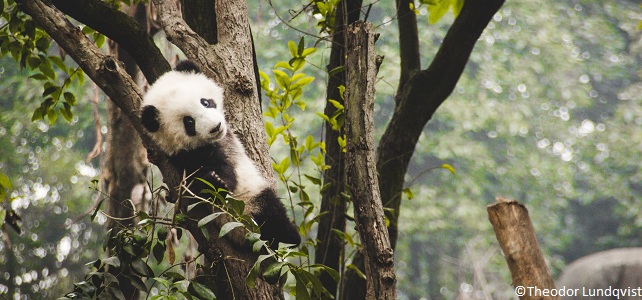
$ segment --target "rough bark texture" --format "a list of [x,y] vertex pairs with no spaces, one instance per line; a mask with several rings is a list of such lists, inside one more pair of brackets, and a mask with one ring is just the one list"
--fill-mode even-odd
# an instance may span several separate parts
[[348,27],[347,47],[353,51],[348,52],[346,65],[347,77],[345,112],[346,116],[345,125],[347,145],[346,160],[346,171],[352,197],[357,228],[361,240],[365,263],[366,287],[366,299],[396,299],[396,277],[394,271],[394,256],[386,228],[383,207],[380,197],[375,163],[374,142],[374,88],[376,72],[376,56],[374,50],[374,36],[372,24],[358,22]]
[[[133,127],[130,121],[113,102],[107,102],[108,111],[108,127],[106,157],[102,172],[101,181],[108,196],[105,209],[108,215],[115,218],[108,218],[106,229],[114,229],[111,234],[115,234],[120,229],[133,226],[135,222],[134,211],[145,211],[146,200],[151,195],[147,185],[147,173],[149,166],[147,159],[146,150],[143,146],[139,135]],[[126,72],[133,78],[137,78],[140,71],[132,57],[121,47],[116,44],[110,43],[110,53],[115,53],[125,65]],[[116,274],[121,292],[129,299],[138,299],[139,291],[130,282],[128,278],[120,274]],[[128,15],[136,18],[138,24],[146,24],[145,6],[140,4],[133,7],[126,8]]]
[[[542,290],[546,289],[551,290],[555,288],[555,283],[546,264],[537,241],[527,209],[521,204],[516,201],[497,198],[498,202],[488,206],[487,209],[490,221],[493,226],[496,235],[511,273],[513,287],[536,288]],[[529,291],[528,288],[520,299],[558,299],[558,297],[536,295],[535,290]]]
[[[326,122],[324,131],[326,144],[325,164],[331,167],[323,173],[323,185],[328,187],[322,192],[320,211],[328,213],[320,218],[317,233],[318,244],[315,254],[315,262],[339,271],[342,267],[339,263],[344,259],[340,256],[344,250],[344,242],[332,230],[346,231],[346,220],[345,215],[347,207],[346,199],[342,195],[345,190],[345,169],[344,165],[345,155],[338,143],[337,138],[343,135],[343,130],[335,131]],[[328,72],[340,66],[345,66],[345,55],[346,51],[345,38],[345,27],[359,19],[362,1],[341,1],[335,15],[336,25],[332,39],[331,55],[326,68]],[[329,76],[326,94],[328,98],[343,103],[338,86],[346,86],[345,75],[345,70]],[[329,275],[324,272],[319,275],[321,281],[330,294],[336,296],[338,283]],[[331,116],[336,112],[336,108],[328,101],[324,110],[324,115]]]
[[216,19],[215,0],[192,0],[188,1],[182,0],[182,10],[184,19],[190,27],[210,44],[217,44],[217,28]]

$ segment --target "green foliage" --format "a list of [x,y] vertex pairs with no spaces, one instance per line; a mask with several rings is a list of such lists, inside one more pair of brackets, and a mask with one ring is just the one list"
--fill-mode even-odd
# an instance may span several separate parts
[[314,0],[313,13],[318,19],[317,25],[321,33],[331,33],[334,31],[336,10],[340,1],[338,0]]
[[[429,23],[434,24],[438,21],[452,8],[453,13],[456,18],[458,16],[463,6],[465,0],[420,0],[420,5],[426,4],[428,9],[429,15]],[[411,5],[410,9],[418,13],[418,11]]]
[[[296,211],[295,206],[303,211],[303,220],[298,223],[300,232],[306,237],[321,216],[316,205],[319,200],[309,195],[317,195],[323,190],[321,174],[330,167],[324,163],[325,144],[310,134],[304,134],[302,138],[295,134],[294,125],[296,121],[292,108],[298,108],[302,114],[307,106],[303,96],[303,89],[312,82],[313,78],[304,74],[302,69],[310,55],[315,52],[315,48],[305,48],[303,39],[297,44],[291,41],[287,44],[292,58],[288,62],[282,61],[277,63],[272,71],[276,85],[271,84],[271,79],[265,72],[261,72],[261,86],[270,100],[264,116],[268,119],[265,126],[268,137],[268,142],[271,147],[286,146],[282,153],[289,153],[289,155],[279,159],[275,158],[272,165],[281,183],[285,186],[292,210]],[[326,272],[338,281],[339,276],[337,271],[321,265],[297,265],[291,262],[294,258],[307,261],[312,248],[316,247],[315,241],[309,240],[300,246],[301,250],[281,249],[266,255],[261,255],[247,278],[248,285],[252,286],[258,277],[272,282],[288,283],[288,275],[294,279],[294,285],[286,285],[286,289],[298,299],[314,299],[322,297],[330,297],[318,278],[320,272]],[[338,130],[343,124],[343,107],[338,101],[330,100],[337,109],[337,113],[330,117],[320,113],[316,113]],[[351,245],[356,246],[350,235],[341,232],[337,235]],[[296,128],[311,128],[300,125]],[[258,240],[255,245],[255,250],[260,243]],[[280,146],[277,141],[283,141]],[[314,193],[308,192],[314,189]]]
[[[76,97],[72,90],[72,86],[82,86],[84,81],[84,72],[78,67],[70,67],[63,57],[49,54],[57,47],[47,33],[39,27],[30,17],[19,10],[14,0],[4,0],[2,13],[0,17],[0,24],[4,24],[0,29],[0,57],[10,56],[19,63],[20,67],[29,70],[31,74],[30,78],[39,81],[44,87],[42,94],[43,100],[38,108],[34,110],[31,119],[33,121],[48,119],[50,125],[54,124],[60,115],[68,122],[72,122],[74,115],[72,109],[77,103]],[[92,36],[96,44],[101,48],[105,41],[105,36],[96,32],[85,26],[82,32]]]

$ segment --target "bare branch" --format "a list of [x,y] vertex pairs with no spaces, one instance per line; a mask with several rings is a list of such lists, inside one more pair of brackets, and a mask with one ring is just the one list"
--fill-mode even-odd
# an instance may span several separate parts
[[58,9],[95,30],[105,35],[125,49],[131,57],[135,60],[142,72],[151,84],[160,76],[171,69],[169,64],[153,41],[146,28],[144,28],[131,17],[115,8],[107,3],[99,0],[52,0]]

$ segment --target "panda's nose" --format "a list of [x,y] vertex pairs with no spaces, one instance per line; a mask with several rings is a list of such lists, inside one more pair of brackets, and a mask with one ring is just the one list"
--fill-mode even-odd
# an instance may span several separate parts
[[219,131],[221,126],[221,123],[219,123],[216,127],[211,130],[210,133],[215,133]]

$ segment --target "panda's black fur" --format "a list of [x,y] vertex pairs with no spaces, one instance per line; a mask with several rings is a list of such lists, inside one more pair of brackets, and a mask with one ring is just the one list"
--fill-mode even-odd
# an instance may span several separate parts
[[141,117],[142,124],[149,131],[152,138],[168,156],[171,164],[191,177],[190,191],[205,198],[212,195],[202,192],[208,186],[195,178],[202,178],[218,188],[222,188],[230,192],[232,196],[246,202],[246,211],[261,228],[261,238],[270,242],[281,242],[299,245],[300,237],[294,224],[288,219],[285,209],[273,187],[263,178],[234,133],[227,129],[223,108],[223,90],[213,81],[203,75],[197,65],[190,61],[182,61],[171,71],[163,75],[151,86],[143,99]]

